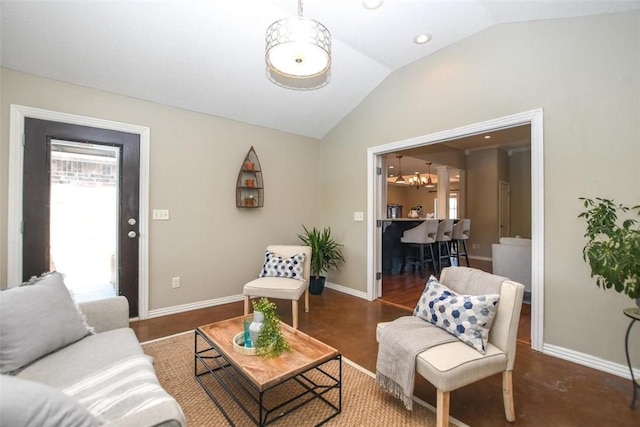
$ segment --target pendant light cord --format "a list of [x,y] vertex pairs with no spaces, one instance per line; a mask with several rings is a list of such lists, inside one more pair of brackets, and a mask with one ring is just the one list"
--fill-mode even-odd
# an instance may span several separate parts
[[303,14],[303,0],[299,0],[298,3],[298,17],[301,18],[302,18]]

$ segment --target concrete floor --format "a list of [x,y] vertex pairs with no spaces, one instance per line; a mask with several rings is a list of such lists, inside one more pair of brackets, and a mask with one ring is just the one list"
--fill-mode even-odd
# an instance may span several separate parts
[[[452,392],[450,414],[465,423],[474,426],[623,426],[640,427],[640,408],[632,411],[629,407],[633,386],[629,380],[572,363],[531,350],[528,344],[519,341],[513,378],[516,422],[512,424],[505,420],[502,400],[501,375],[496,375]],[[375,327],[378,322],[391,320],[409,313],[408,309],[378,301],[371,302],[326,288],[321,295],[310,295],[310,313],[301,312],[299,318],[300,330],[338,349],[344,356],[374,373],[378,346],[375,338]],[[242,302],[229,304],[131,323],[141,342],[193,329],[197,326],[244,314]],[[436,389],[427,382],[418,377],[414,394],[431,405],[436,406]],[[290,302],[276,300],[278,311],[284,322],[291,324]]]

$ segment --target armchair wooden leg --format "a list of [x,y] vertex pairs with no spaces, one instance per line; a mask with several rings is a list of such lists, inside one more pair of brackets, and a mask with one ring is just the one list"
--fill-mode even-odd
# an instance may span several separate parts
[[245,295],[244,302],[244,315],[245,315],[249,314],[250,304],[251,306],[250,297],[249,295]]
[[436,407],[437,423],[437,427],[447,427],[449,424],[449,412],[450,396],[450,392],[445,392],[438,389],[437,392],[437,403]]
[[298,329],[298,301],[292,300],[292,325],[294,329]]
[[305,291],[305,312],[309,312],[309,291],[308,286],[307,289]]
[[503,372],[503,397],[505,412],[505,416],[508,422],[514,422],[516,418],[514,404],[513,393],[512,370],[507,370]]

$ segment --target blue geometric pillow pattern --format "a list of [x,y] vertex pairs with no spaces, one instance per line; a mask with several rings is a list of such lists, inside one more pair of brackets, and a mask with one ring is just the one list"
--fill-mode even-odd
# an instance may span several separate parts
[[459,295],[445,286],[439,283],[435,277],[431,275],[415,309],[413,315],[428,321],[452,334],[481,353],[485,355],[489,332],[495,316],[500,296],[499,294],[479,295]]
[[276,254],[267,250],[265,252],[265,260],[261,271],[258,277],[273,277],[290,278],[304,281],[303,272],[304,262],[307,255],[303,253],[297,254],[287,258],[283,258]]

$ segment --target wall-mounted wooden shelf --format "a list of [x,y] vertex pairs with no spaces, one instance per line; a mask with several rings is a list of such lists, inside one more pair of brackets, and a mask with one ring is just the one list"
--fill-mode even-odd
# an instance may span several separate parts
[[262,171],[258,158],[252,145],[243,161],[238,176],[236,187],[236,207],[241,208],[256,208],[264,206],[264,187]]

